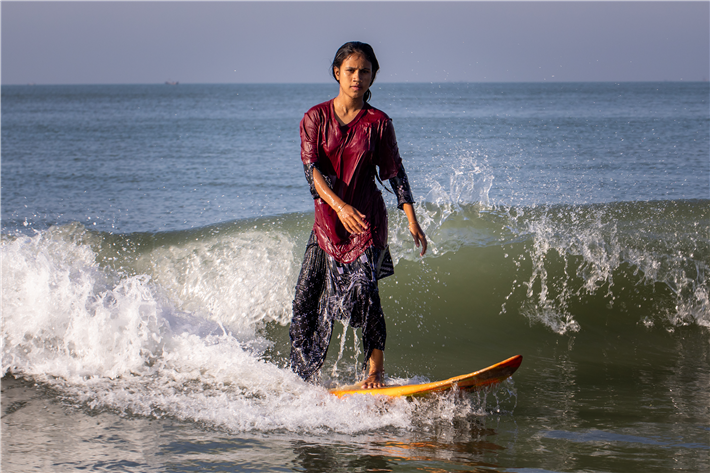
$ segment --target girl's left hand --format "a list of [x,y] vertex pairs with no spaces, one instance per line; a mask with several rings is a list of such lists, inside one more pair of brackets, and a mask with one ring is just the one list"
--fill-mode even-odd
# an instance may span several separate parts
[[427,241],[426,236],[417,221],[409,223],[409,230],[414,240],[416,247],[420,247],[420,245],[422,249],[420,255],[421,257],[426,253],[427,247]]

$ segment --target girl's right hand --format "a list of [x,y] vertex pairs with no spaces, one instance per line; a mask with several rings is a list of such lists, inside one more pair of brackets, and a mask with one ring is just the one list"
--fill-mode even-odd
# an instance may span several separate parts
[[339,219],[347,231],[352,234],[359,234],[364,232],[368,227],[365,215],[360,212],[351,205],[345,204],[340,209],[336,209],[337,214]]

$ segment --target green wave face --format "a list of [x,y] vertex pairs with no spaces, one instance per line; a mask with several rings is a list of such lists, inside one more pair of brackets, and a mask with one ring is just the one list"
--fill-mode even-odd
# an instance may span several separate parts
[[[399,370],[414,375],[424,366],[428,375],[452,375],[515,353],[531,350],[543,339],[572,344],[581,337],[595,337],[599,343],[619,337],[638,337],[640,341],[685,330],[699,332],[710,326],[707,274],[710,258],[709,201],[664,201],[660,202],[517,208],[422,206],[417,210],[429,239],[429,253],[421,259],[407,234],[403,215],[391,210],[390,239],[397,274],[379,283],[388,324],[388,358]],[[132,275],[148,277],[175,309],[225,326],[236,332],[253,335],[265,330],[282,363],[289,347],[286,329],[290,319],[290,306],[301,257],[313,221],[310,214],[293,214],[275,218],[243,220],[182,232],[114,234],[92,232],[77,224],[51,228],[42,237],[45,241],[69,241],[73,248],[89,248],[99,269],[112,284]],[[355,357],[357,349],[347,350],[353,343],[345,343],[340,357]]]

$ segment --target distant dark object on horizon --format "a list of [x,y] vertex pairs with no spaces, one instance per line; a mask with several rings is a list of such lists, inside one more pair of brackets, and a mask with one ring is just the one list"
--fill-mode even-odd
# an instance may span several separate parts
[[179,82],[177,81],[166,81],[165,84],[168,85],[179,85]]

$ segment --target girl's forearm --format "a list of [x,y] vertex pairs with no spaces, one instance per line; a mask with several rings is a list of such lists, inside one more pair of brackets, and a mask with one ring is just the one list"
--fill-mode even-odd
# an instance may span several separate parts
[[333,208],[344,227],[349,233],[358,234],[364,232],[368,225],[364,214],[363,214],[353,207],[347,204],[341,199],[336,194],[327,184],[319,170],[313,169],[313,175],[314,187],[323,201]]
[[322,199],[338,213],[343,208],[345,204],[328,185],[318,169],[313,169],[313,179],[316,190],[321,198]]
[[414,224],[418,224],[418,219],[417,221],[416,213],[412,204],[408,203],[404,203],[406,204],[403,204],[403,209],[406,215],[410,225]]

